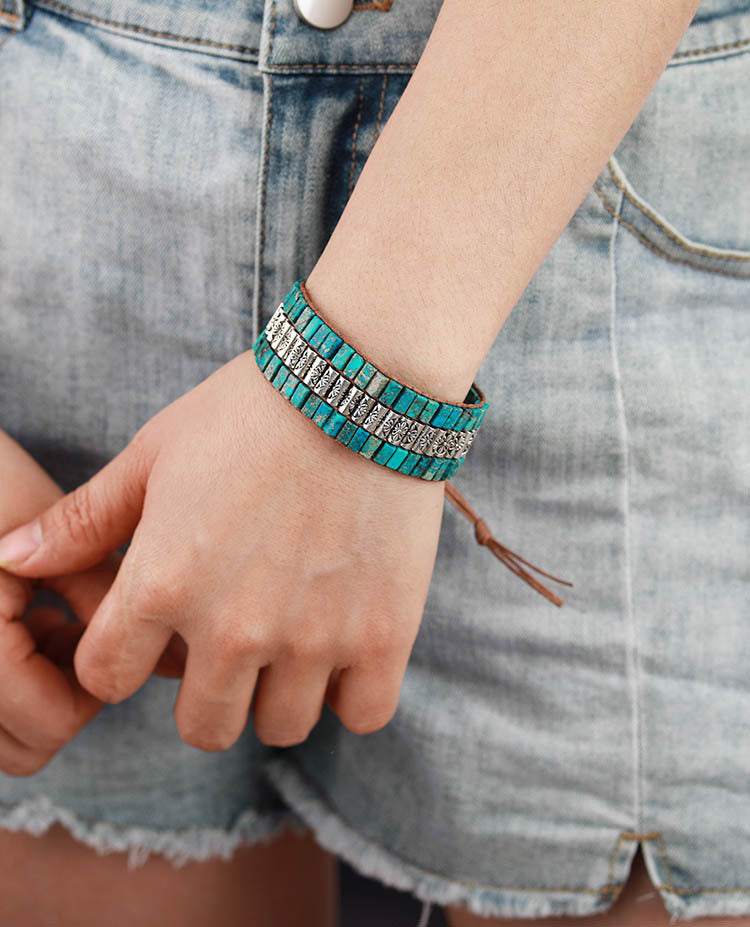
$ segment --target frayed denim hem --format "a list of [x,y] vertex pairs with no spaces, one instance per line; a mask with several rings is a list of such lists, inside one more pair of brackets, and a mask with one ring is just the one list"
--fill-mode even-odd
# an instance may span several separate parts
[[[288,757],[281,756],[267,762],[264,767],[266,778],[286,802],[311,828],[317,841],[325,848],[338,855],[365,876],[375,879],[390,887],[409,892],[424,903],[417,927],[427,927],[433,904],[462,906],[481,917],[520,918],[541,918],[557,916],[582,917],[611,910],[615,902],[610,891],[518,890],[454,879],[442,874],[431,872],[400,858],[386,847],[361,835],[335,812]],[[750,915],[750,893],[714,895],[698,890],[689,898],[661,886],[660,892],[672,924],[705,916],[722,916]]]
[[133,870],[143,865],[152,853],[162,854],[176,869],[189,862],[219,858],[230,860],[239,844],[269,842],[287,826],[301,834],[309,828],[293,811],[285,811],[262,815],[252,808],[241,813],[229,829],[214,827],[193,827],[181,830],[159,830],[141,826],[120,826],[101,820],[89,820],[54,804],[47,796],[38,796],[12,805],[0,804],[0,828],[13,831],[22,831],[37,836],[44,834],[54,823],[59,822],[78,840],[92,848],[100,855],[116,852],[128,852],[127,868]]

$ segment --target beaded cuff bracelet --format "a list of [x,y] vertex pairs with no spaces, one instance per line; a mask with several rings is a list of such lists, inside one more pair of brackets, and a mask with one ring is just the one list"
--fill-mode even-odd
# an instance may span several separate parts
[[446,402],[416,390],[390,377],[336,333],[311,305],[302,280],[297,280],[280,303],[254,345],[254,355],[265,377],[298,408],[325,432],[362,456],[402,473],[428,480],[447,480],[454,474],[466,456],[488,407],[485,396],[473,382],[463,403]]

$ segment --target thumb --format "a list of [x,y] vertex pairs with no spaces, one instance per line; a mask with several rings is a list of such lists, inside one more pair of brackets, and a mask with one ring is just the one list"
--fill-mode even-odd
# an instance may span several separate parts
[[140,519],[152,456],[146,449],[145,442],[137,434],[124,449],[91,478],[71,492],[61,497],[32,520],[17,527],[0,538],[0,567],[18,575],[31,577],[54,576],[83,570],[97,563],[131,537]]

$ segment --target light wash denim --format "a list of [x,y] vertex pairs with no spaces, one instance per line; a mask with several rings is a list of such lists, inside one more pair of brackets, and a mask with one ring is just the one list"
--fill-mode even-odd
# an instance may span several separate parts
[[[704,0],[640,113],[523,294],[476,376],[491,405],[468,459],[453,481],[504,544],[573,584],[559,610],[477,545],[468,521],[447,505],[427,604],[392,721],[376,733],[355,735],[327,708],[306,742],[287,748],[265,747],[249,723],[241,739],[225,753],[206,753],[181,742],[171,711],[180,681],[153,677],[129,700],[109,706],[39,773],[26,779],[0,775],[0,826],[40,832],[57,819],[97,850],[128,849],[133,866],[159,851],[175,862],[231,854],[237,843],[270,837],[284,822],[312,827],[320,842],[365,874],[431,903],[465,905],[480,914],[510,917],[586,915],[612,907],[640,842],[650,874],[673,917],[750,914],[750,160],[750,0]],[[0,423],[69,491],[102,468],[152,415],[252,344],[292,282],[312,270],[422,52],[440,8],[439,0],[359,3],[342,26],[322,32],[299,20],[290,0],[0,0]]]

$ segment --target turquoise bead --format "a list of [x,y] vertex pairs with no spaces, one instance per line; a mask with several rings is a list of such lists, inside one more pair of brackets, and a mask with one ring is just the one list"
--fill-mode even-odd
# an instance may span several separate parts
[[390,378],[381,372],[376,370],[370,378],[366,386],[366,391],[372,398],[380,398],[383,392],[390,382]]
[[291,397],[293,393],[300,381],[295,374],[290,371],[286,381],[281,391],[288,397]]
[[321,321],[318,327],[309,340],[309,345],[315,349],[319,354],[321,345],[328,336],[332,334],[331,330],[325,323]]
[[319,349],[319,353],[326,358],[331,358],[336,352],[343,341],[338,335],[333,332],[331,332],[322,342]]
[[321,427],[324,425],[329,416],[333,411],[333,407],[324,401],[321,401],[320,406],[311,420]]
[[348,445],[348,443],[351,438],[356,432],[359,426],[348,419],[341,430],[337,435],[337,439],[342,443]]
[[359,452],[363,457],[371,458],[383,443],[383,440],[373,435],[369,435],[369,436],[360,449]]
[[425,405],[418,417],[421,422],[430,423],[432,418],[438,410],[440,403],[435,400],[427,398],[425,404]]
[[329,417],[323,427],[323,431],[332,436],[336,436],[345,423],[347,418],[336,410]]
[[391,380],[380,393],[378,397],[378,401],[390,407],[392,407],[403,388],[404,385],[395,380]]
[[301,332],[302,337],[309,342],[314,334],[319,328],[322,322],[317,316],[309,322]]
[[290,398],[293,405],[300,409],[311,392],[311,389],[301,381]]
[[417,394],[413,389],[404,386],[397,400],[393,405],[393,409],[398,412],[406,414]]
[[367,439],[371,436],[368,431],[358,426],[354,435],[350,440],[348,446],[353,450],[358,452]]
[[353,380],[354,375],[361,369],[365,362],[361,355],[354,353],[347,364],[343,371],[344,375]]
[[372,457],[372,459],[381,464],[386,464],[390,458],[397,449],[394,445],[392,445],[384,441],[382,445]]
[[376,368],[367,360],[362,367],[354,380],[354,384],[361,389],[365,389],[376,372]]
[[407,456],[409,452],[404,448],[396,448],[393,453],[386,462],[386,466],[397,471],[400,465]]
[[446,428],[448,420],[452,414],[455,407],[444,403],[440,403],[438,410],[430,421],[430,426],[437,427]]
[[322,401],[322,398],[312,393],[301,408],[305,415],[312,418]]
[[295,327],[301,332],[303,331],[309,322],[313,319],[318,318],[317,316],[309,306],[305,306],[303,310],[294,321]]
[[289,369],[282,364],[278,370],[276,374],[271,381],[276,388],[280,390],[284,383],[289,373]]
[[283,366],[282,360],[278,356],[274,355],[266,365],[263,371],[266,378],[272,381],[279,368]]
[[418,419],[427,401],[427,397],[421,395],[417,395],[406,411],[406,414],[415,419]]
[[331,359],[331,364],[339,370],[343,371],[349,359],[355,351],[350,345],[342,344]]

